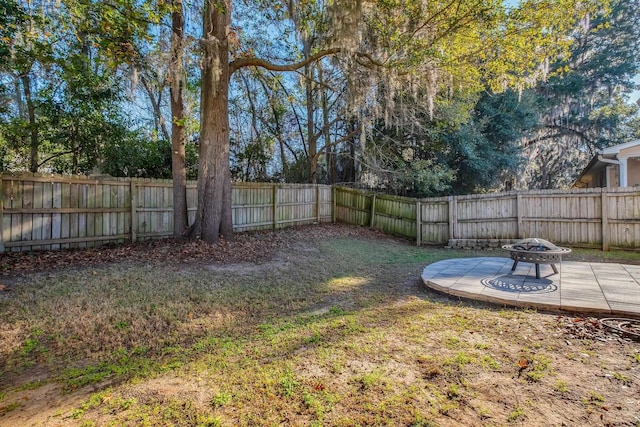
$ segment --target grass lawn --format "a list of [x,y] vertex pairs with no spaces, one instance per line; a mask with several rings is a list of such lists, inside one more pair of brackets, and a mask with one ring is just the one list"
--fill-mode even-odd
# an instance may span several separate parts
[[[499,252],[465,252],[421,247],[362,228],[330,225],[239,235],[238,242],[209,247],[200,243],[181,244],[171,241],[136,246],[1,257],[4,291],[0,292],[0,426],[156,426],[263,426],[286,425],[335,426],[608,426],[640,426],[640,344],[604,333],[592,318],[499,307],[449,298],[426,289],[419,277],[425,265],[446,258],[472,256],[505,256]],[[572,259],[639,262],[638,255],[576,251]]]

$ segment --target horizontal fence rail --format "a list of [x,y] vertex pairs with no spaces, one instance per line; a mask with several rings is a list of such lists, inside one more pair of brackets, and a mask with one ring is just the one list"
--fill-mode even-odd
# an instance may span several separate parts
[[387,233],[414,239],[417,244],[446,244],[453,240],[482,240],[505,241],[533,237],[543,238],[557,243],[575,247],[602,248],[638,249],[640,245],[640,191],[634,188],[551,190],[538,190],[418,199],[380,194],[343,187],[335,187],[335,220],[358,225],[375,227]]
[[[416,199],[376,193],[337,186],[302,184],[234,183],[232,194],[232,216],[234,231],[273,229],[297,225],[336,221],[377,228],[384,232],[415,240],[418,245],[433,244],[444,245],[458,240],[499,242],[529,237],[540,237],[559,244],[576,247],[636,249],[640,248],[640,191],[634,188],[557,190],[542,190]],[[4,174],[1,181],[0,238],[0,251],[21,251],[95,246],[112,242],[132,241],[166,237],[173,235],[173,201],[171,180],[49,176],[34,174]],[[193,223],[196,211],[197,189],[195,182],[188,182],[187,199],[189,222]]]
[[[1,181],[2,207],[0,211],[0,251],[23,251],[96,246],[112,242],[132,241],[173,236],[173,201],[171,180],[48,176],[35,174],[4,174]],[[275,228],[332,221],[332,190],[330,186],[305,184],[237,183],[232,188],[232,215],[234,231],[245,231]],[[187,202],[190,225],[195,220],[197,188],[195,181],[187,184]]]

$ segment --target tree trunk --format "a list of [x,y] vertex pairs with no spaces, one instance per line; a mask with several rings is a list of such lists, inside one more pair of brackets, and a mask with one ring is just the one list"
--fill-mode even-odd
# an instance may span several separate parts
[[[161,109],[161,99],[162,91],[161,89],[157,100],[154,94],[152,88],[143,74],[139,77],[146,92],[154,112],[153,116],[155,129],[160,132],[165,140],[169,140],[170,138],[166,125],[164,121]],[[175,29],[172,27],[171,53],[173,61],[174,49],[174,45]],[[172,63],[171,66],[176,65]],[[168,71],[172,72],[173,70]],[[173,15],[175,15],[174,11]]]
[[39,165],[38,160],[39,137],[35,114],[35,108],[31,94],[31,84],[29,76],[25,73],[21,77],[27,109],[28,119],[28,126],[30,138],[29,144],[30,150],[30,166],[29,168],[30,172],[34,173],[38,172]]
[[188,234],[198,236],[207,242],[216,242],[222,236],[229,241],[233,239],[231,179],[229,164],[229,105],[228,96],[230,74],[243,67],[258,66],[274,71],[295,71],[325,56],[339,53],[341,48],[333,48],[318,52],[297,63],[278,65],[262,59],[253,57],[239,58],[229,63],[229,45],[227,37],[230,31],[232,0],[205,0],[203,18],[201,99],[200,148],[198,190],[198,205],[195,222]]
[[205,3],[203,21],[203,61],[201,101],[201,120],[197,215],[195,231],[205,242],[216,243],[221,235],[228,240],[233,240],[233,233],[231,213],[231,183],[229,165],[229,141],[228,96],[230,75],[227,37],[231,20],[231,0],[207,0]]
[[170,72],[172,77],[170,88],[172,123],[171,131],[172,157],[173,201],[174,236],[179,237],[183,235],[188,227],[187,198],[187,192],[185,141],[184,129],[183,68],[182,64],[183,58],[184,18],[182,6],[182,0],[173,0],[171,51],[171,57]]
[[[293,156],[297,160],[295,153],[285,141],[280,123],[282,118],[282,114],[276,106],[276,101],[274,101],[273,97],[269,96],[269,91],[264,78],[258,80],[259,81],[269,102],[269,104],[273,117],[273,132],[278,142],[281,162],[281,179],[287,181],[287,171],[288,173],[287,161],[285,151],[285,146],[291,151]],[[294,115],[297,117],[294,108]],[[285,89],[285,94],[287,93]]]
[[74,174],[78,174],[79,166],[78,152],[79,150],[76,141],[76,137],[75,132],[74,130],[71,142],[72,154],[72,173]]
[[308,170],[309,175],[308,179],[311,184],[316,184],[317,180],[317,139],[315,133],[315,127],[314,116],[315,104],[313,86],[313,66],[310,64],[305,67],[304,73],[305,77],[305,93],[306,97],[307,119],[308,161]]
[[327,89],[324,80],[323,70],[321,61],[318,61],[318,76],[321,93],[321,105],[323,117],[323,131],[327,172],[327,184],[335,184],[335,165],[333,153],[333,146],[330,137],[330,129],[329,110],[327,96]]

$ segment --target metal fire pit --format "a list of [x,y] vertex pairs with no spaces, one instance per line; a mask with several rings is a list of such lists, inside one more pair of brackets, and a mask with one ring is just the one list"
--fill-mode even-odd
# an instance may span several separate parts
[[540,279],[540,264],[549,264],[552,268],[555,274],[559,273],[555,264],[561,262],[562,255],[570,253],[571,249],[563,247],[559,247],[543,239],[535,238],[528,238],[509,245],[502,246],[502,248],[510,252],[510,256],[514,261],[511,271],[515,271],[519,261],[525,262],[534,263],[536,268],[536,279]]

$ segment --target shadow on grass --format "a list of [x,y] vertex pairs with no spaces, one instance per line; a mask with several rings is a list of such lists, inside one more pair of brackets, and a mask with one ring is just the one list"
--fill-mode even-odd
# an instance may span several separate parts
[[428,290],[418,277],[425,265],[447,258],[492,255],[497,252],[457,251],[416,247],[407,242],[386,238],[336,238],[311,244],[307,242],[282,254],[273,262],[264,262],[264,268],[244,270],[239,266],[218,271],[202,266],[176,267],[172,265],[134,268],[111,265],[80,274],[69,271],[36,276],[15,288],[12,296],[0,303],[6,320],[2,327],[15,335],[15,341],[4,343],[0,389],[3,393],[19,395],[30,382],[29,373],[44,367],[52,373],[46,381],[59,383],[65,392],[85,395],[135,379],[144,379],[195,364],[203,357],[230,361],[249,357],[255,363],[269,363],[274,360],[289,360],[301,352],[314,352],[324,349],[356,352],[359,341],[369,344],[364,337],[377,331],[394,331],[389,326],[423,316],[435,316],[439,321],[446,322],[439,313],[443,308],[468,307],[497,310],[501,308],[486,304],[465,301]]

